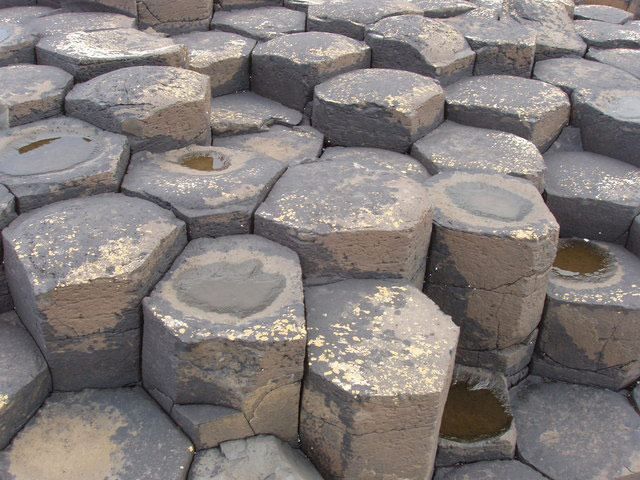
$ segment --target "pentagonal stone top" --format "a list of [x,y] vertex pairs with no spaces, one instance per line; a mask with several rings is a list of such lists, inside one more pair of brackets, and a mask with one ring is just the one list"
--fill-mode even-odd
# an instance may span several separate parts
[[577,5],[574,10],[574,19],[579,20],[594,20],[616,24],[622,24],[633,19],[633,13],[631,13],[621,9],[606,5]]
[[31,20],[54,12],[53,8],[42,6],[18,6],[14,7],[3,8],[0,12],[0,24],[6,23],[19,24],[17,25],[23,24]]
[[586,56],[587,59],[596,60],[603,63],[608,64],[625,71],[629,72],[637,78],[640,78],[640,50],[619,48],[613,49],[600,49],[590,48]]
[[185,478],[193,455],[193,447],[187,438],[140,387],[118,389],[86,390],[76,393],[54,393],[20,433],[7,450],[0,452],[0,476],[17,480],[32,480],[36,478],[59,480],[98,478],[160,478],[168,480],[181,480]]
[[112,13],[88,13],[61,13],[40,17],[25,23],[25,27],[36,36],[43,36],[61,34],[82,31],[111,30],[121,28],[136,28],[136,19],[123,15]]
[[257,40],[266,41],[281,35],[305,31],[306,15],[302,12],[280,7],[263,7],[247,10],[217,11],[212,20],[210,28],[239,34]]
[[574,23],[577,31],[583,39],[590,47],[603,48],[631,48],[636,49],[640,48],[640,28],[635,27],[631,24],[623,25],[619,25],[593,20],[576,20]]

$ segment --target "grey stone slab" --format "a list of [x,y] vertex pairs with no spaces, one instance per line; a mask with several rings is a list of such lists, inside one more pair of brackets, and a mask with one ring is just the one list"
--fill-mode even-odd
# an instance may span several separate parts
[[254,8],[270,6],[283,6],[283,0],[220,0],[215,2],[216,6],[217,6],[221,9],[227,10],[238,9]]
[[239,34],[260,41],[266,41],[287,34],[304,32],[306,27],[306,17],[304,13],[286,8],[273,6],[251,9],[224,11],[217,11],[211,22],[211,28],[218,30]]
[[[15,199],[13,195],[4,185],[0,185],[0,231],[8,225],[17,217],[15,205]],[[13,301],[8,286],[4,266],[0,263],[0,312],[5,312],[13,309]],[[0,259],[3,255],[2,247],[0,244]]]
[[589,47],[606,49],[617,48],[625,48],[640,49],[640,29],[632,27],[631,23],[624,25],[619,25],[593,20],[576,20],[574,23],[577,31]]
[[603,480],[640,472],[640,417],[633,409],[626,398],[614,392],[586,386],[551,382],[523,385],[512,398],[514,414],[518,431],[518,449],[522,458],[546,476],[558,480],[566,480],[578,478],[585,480]]
[[54,9],[49,7],[41,6],[17,6],[15,7],[2,8],[0,11],[0,24],[8,23],[21,25],[33,19],[54,13]]
[[446,114],[448,120],[476,127],[491,128],[515,134],[532,142],[543,152],[552,144],[564,126],[568,123],[571,106],[568,96],[559,88],[537,80],[503,75],[489,75],[464,79],[446,88]]
[[65,99],[65,110],[67,115],[84,120],[105,130],[127,135],[133,151],[147,150],[154,151],[164,151],[183,147],[190,144],[208,144],[210,136],[210,80],[206,75],[174,67],[139,66],[125,68],[110,72],[75,86]]
[[535,470],[524,464],[516,460],[496,460],[492,461],[486,461],[469,464],[453,468],[443,469],[439,468],[433,480],[508,480],[512,479],[523,480],[543,480],[546,478]]
[[123,15],[113,13],[69,12],[63,12],[37,18],[23,24],[30,32],[39,37],[50,35],[63,34],[81,31],[87,31],[110,30],[124,28],[136,28],[136,19]]
[[615,24],[623,24],[633,19],[633,13],[621,9],[606,5],[577,5],[574,11],[574,19],[579,20],[592,20],[605,22]]
[[208,32],[193,32],[172,37],[175,42],[186,45],[188,49],[188,69],[210,76],[211,81],[211,93],[214,97],[229,94],[250,88],[250,55],[257,41],[231,33],[214,31]]
[[6,271],[17,312],[42,351],[50,367],[54,390],[78,390],[83,388],[121,386],[139,380],[140,333],[141,321],[140,303],[186,243],[185,224],[169,212],[152,203],[118,194],[105,194],[59,202],[22,215],[3,231]]
[[436,129],[413,144],[410,155],[420,161],[432,175],[449,171],[462,171],[506,174],[528,180],[540,191],[544,190],[545,163],[542,156],[534,144],[513,134],[499,131],[462,125],[450,121],[446,121]]
[[56,480],[77,480],[93,478],[161,478],[167,480],[185,480],[193,455],[193,447],[187,438],[140,387],[129,389],[88,390],[77,393],[54,393],[5,451],[0,452],[0,475],[11,480],[32,480],[38,478]]
[[213,0],[183,0],[178,3],[171,0],[137,0],[138,26],[143,29],[150,27],[157,31],[171,34],[184,33],[191,31],[205,31],[209,29],[209,25],[213,14]]
[[19,64],[0,68],[0,82],[3,86],[0,96],[0,104],[8,109],[9,128],[54,116],[62,114],[65,95],[73,86],[73,77],[59,68],[42,65],[33,65]]
[[189,238],[212,237],[245,233],[250,233],[253,225],[253,213],[286,168],[285,164],[268,156],[245,150],[230,149],[222,147],[204,147],[193,146],[160,154],[142,152],[134,156],[122,184],[123,193],[149,200],[173,211],[175,215],[187,224]]
[[317,86],[314,94],[312,124],[325,134],[329,145],[379,148],[402,152],[407,151],[411,144],[438,126],[444,119],[444,92],[436,81],[412,72],[386,69],[364,69],[347,73],[333,78]]
[[235,235],[216,239],[199,239],[191,242],[149,297],[142,303],[145,317],[142,372],[145,388],[159,390],[176,403],[204,403],[229,407],[242,411],[254,432],[274,434],[286,441],[297,442],[300,383],[303,373],[306,337],[301,272],[298,258],[294,252],[259,236],[249,235]]
[[417,285],[422,285],[431,227],[432,209],[425,185],[428,175],[420,164],[413,159],[392,153],[390,156],[349,156],[292,167],[281,177],[255,215],[255,232],[293,249],[300,257],[305,281],[313,283],[325,283],[346,278],[405,278]]
[[473,3],[465,0],[413,0],[413,3],[421,7],[424,11],[424,16],[432,18],[448,18],[457,16],[472,11],[478,7]]
[[559,152],[545,155],[545,162],[547,166],[547,205],[559,223],[561,236],[585,238],[625,244],[631,223],[640,212],[640,169],[621,161],[589,152]]
[[65,10],[77,12],[108,12],[121,14],[136,18],[137,16],[137,9],[136,0],[60,0],[60,6]]
[[0,447],[5,448],[13,437],[37,410],[48,395],[51,387],[51,379],[47,365],[37,346],[14,312],[0,314],[0,393],[0,439]]
[[88,32],[77,32],[48,36],[39,41],[36,47],[36,53],[40,64],[56,66],[73,75],[76,82],[84,82],[108,72],[127,67],[147,65],[181,67],[185,67],[187,62],[187,50],[185,46],[176,43],[171,39],[133,29],[117,29]]
[[561,133],[558,137],[545,153],[547,154],[554,153],[572,151],[578,152],[583,151],[580,128],[568,126],[562,129]]
[[372,49],[372,67],[406,70],[437,79],[443,87],[472,74],[475,54],[459,31],[444,22],[415,15],[401,15],[382,19],[366,30],[365,41]]
[[357,478],[365,470],[371,478],[390,478],[421,479],[430,478],[437,447],[439,425],[453,370],[458,329],[438,307],[417,289],[404,281],[349,280],[329,285],[307,288],[305,292],[308,331],[307,364],[301,408],[301,447],[326,478],[347,479]]
[[627,245],[626,247],[637,256],[640,257],[640,217],[636,217],[634,220],[630,229]]
[[57,117],[6,130],[0,132],[0,183],[10,188],[16,199],[17,209],[21,213],[55,202],[72,198],[118,191],[129,160],[129,146],[126,137],[106,132],[79,120],[63,117]]
[[632,74],[637,78],[640,78],[640,50],[619,48],[611,49],[603,49],[589,48],[585,58],[608,64]]
[[371,59],[369,47],[363,43],[337,34],[321,32],[306,32],[283,36],[257,46],[252,53],[252,90],[265,97],[270,98],[296,110],[302,111],[312,99],[315,86],[337,75],[356,69],[369,67]]
[[34,46],[37,42],[37,38],[26,29],[17,24],[7,23],[0,23],[0,67],[15,64],[25,64],[36,63]]

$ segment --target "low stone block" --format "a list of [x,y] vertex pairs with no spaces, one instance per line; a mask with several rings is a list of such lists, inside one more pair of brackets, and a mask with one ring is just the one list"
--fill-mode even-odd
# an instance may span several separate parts
[[577,31],[589,47],[606,49],[617,48],[625,48],[640,49],[640,28],[635,27],[630,23],[626,25],[619,25],[593,20],[576,20],[574,23]]
[[183,0],[178,3],[170,0],[137,0],[138,25],[142,30],[150,27],[157,31],[172,34],[184,33],[191,31],[204,31],[209,30],[209,26],[213,13],[213,0]]
[[36,18],[23,25],[33,34],[38,37],[42,37],[50,35],[65,34],[81,31],[89,32],[87,31],[111,30],[123,28],[136,28],[136,19],[123,15],[112,13],[91,13],[66,12],[53,15],[48,15]]
[[37,38],[26,29],[17,24],[7,23],[0,23],[0,67],[15,64],[30,64],[36,62],[34,46],[37,42]]
[[218,30],[234,33],[260,41],[267,41],[282,35],[301,32],[305,32],[306,16],[303,12],[275,6],[273,7],[264,7],[247,10],[218,11],[212,19],[211,28]]
[[574,20],[591,20],[604,22],[614,24],[623,24],[633,19],[633,13],[621,9],[606,5],[577,5],[574,11]]
[[628,72],[635,76],[636,78],[640,78],[640,50],[619,48],[613,49],[600,49],[590,48],[586,54],[586,58],[614,66],[615,67]]

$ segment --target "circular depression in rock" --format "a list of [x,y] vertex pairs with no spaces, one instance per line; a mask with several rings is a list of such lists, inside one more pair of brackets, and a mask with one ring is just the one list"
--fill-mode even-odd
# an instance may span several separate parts
[[616,98],[606,104],[606,112],[611,115],[618,118],[627,120],[640,121],[640,96],[631,96],[627,95]]
[[569,240],[560,240],[556,257],[553,266],[553,272],[558,275],[564,278],[568,278],[577,280],[597,282],[612,277],[615,268],[615,264],[611,255],[607,250],[587,240],[575,239]]
[[218,153],[194,153],[186,155],[180,159],[180,164],[188,168],[200,171],[219,171],[227,169],[230,165],[230,160],[223,155]]
[[532,202],[514,193],[499,187],[478,182],[461,182],[448,186],[446,190],[448,195],[456,206],[476,216],[507,222],[514,222],[521,221],[533,208]]

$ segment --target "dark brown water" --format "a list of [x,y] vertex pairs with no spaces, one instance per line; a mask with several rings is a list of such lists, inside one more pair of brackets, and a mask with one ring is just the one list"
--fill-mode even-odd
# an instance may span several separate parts
[[23,154],[41,147],[52,143],[55,141],[60,139],[62,137],[53,137],[49,138],[40,140],[33,142],[18,149],[19,154]]
[[87,137],[83,137],[83,140],[86,142],[92,142],[92,139]]
[[584,240],[573,239],[561,241],[558,250],[553,266],[554,272],[561,276],[589,280],[599,280],[607,277],[610,273],[613,267],[613,262],[610,255],[606,250],[591,242]]
[[201,171],[212,171],[225,169],[228,165],[223,158],[215,156],[205,155],[194,155],[181,160],[181,164],[189,168]]
[[457,382],[451,386],[445,407],[439,437],[460,442],[473,442],[497,436],[507,430],[511,424],[512,418],[500,401],[490,390],[484,389],[472,390],[473,385],[466,382]]

